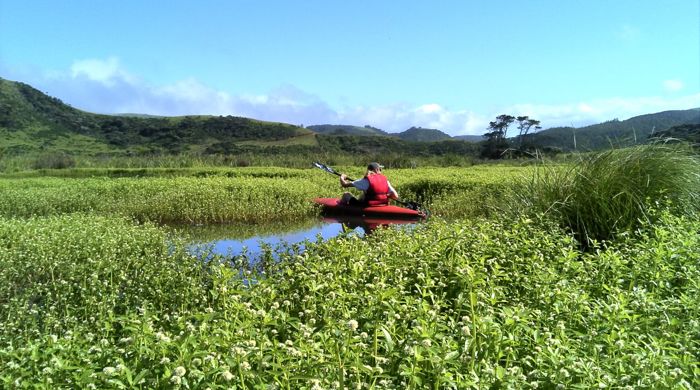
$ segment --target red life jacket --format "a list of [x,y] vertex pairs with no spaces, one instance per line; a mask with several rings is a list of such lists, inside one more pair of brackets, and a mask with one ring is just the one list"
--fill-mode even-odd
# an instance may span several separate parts
[[364,198],[368,205],[373,206],[387,205],[389,201],[388,195],[389,191],[389,186],[387,178],[381,174],[372,174],[367,176],[369,183],[369,187],[365,194],[365,198]]

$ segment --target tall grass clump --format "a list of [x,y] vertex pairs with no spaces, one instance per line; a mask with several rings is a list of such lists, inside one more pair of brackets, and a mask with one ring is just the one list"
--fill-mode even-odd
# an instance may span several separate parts
[[587,246],[597,241],[608,240],[617,233],[635,228],[642,221],[650,221],[655,209],[668,208],[676,215],[693,215],[700,211],[700,161],[685,146],[658,143],[606,151],[585,156],[577,163],[569,167],[543,165],[537,169],[532,177],[522,182],[514,192],[509,207],[518,212],[534,213],[553,218],[562,226],[571,230],[583,245]]

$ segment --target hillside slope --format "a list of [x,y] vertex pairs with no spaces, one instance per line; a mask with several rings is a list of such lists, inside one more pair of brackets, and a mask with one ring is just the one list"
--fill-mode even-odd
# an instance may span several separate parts
[[392,134],[402,139],[407,141],[420,142],[429,142],[449,140],[453,137],[439,130],[435,129],[429,129],[418,127],[412,127],[402,132],[397,134]]
[[334,135],[348,135],[371,136],[375,136],[380,135],[385,136],[390,134],[380,129],[367,125],[363,127],[348,125],[335,125],[325,124],[323,125],[317,125],[307,126],[307,129],[311,130],[319,134]]
[[242,142],[264,145],[268,143],[275,145],[315,144],[315,138],[310,130],[288,124],[262,121],[232,116],[199,116],[165,117],[126,115],[99,115],[78,110],[23,83],[0,79],[0,147],[5,153],[12,154],[50,150],[81,154],[109,154],[132,153],[225,152],[225,145]]
[[529,135],[525,138],[526,142],[541,147],[552,147],[564,150],[598,150],[613,147],[622,147],[645,142],[652,133],[663,132],[675,126],[695,124],[700,124],[700,108],[686,110],[675,110],[637,116],[621,121],[615,120],[579,128],[565,127],[552,128]]

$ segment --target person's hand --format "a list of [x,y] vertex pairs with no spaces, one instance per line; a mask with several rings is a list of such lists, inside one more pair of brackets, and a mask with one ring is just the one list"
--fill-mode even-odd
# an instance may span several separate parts
[[341,180],[346,181],[347,179],[347,178],[346,174],[341,174],[340,176]]

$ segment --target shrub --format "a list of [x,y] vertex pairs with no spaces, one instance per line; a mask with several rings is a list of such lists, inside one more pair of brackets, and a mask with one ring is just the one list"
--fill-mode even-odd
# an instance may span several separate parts
[[585,247],[597,241],[610,239],[615,233],[636,227],[642,221],[649,221],[653,208],[669,206],[676,215],[691,215],[700,211],[700,161],[690,153],[687,146],[658,143],[596,153],[584,157],[576,164],[568,168],[544,165],[538,168],[533,177],[522,182],[514,192],[510,203],[511,211],[533,213],[552,217],[564,227],[570,229]]
[[45,154],[38,157],[35,161],[33,165],[33,169],[63,169],[75,167],[76,163],[75,159],[71,156],[67,154],[58,152],[56,153]]

